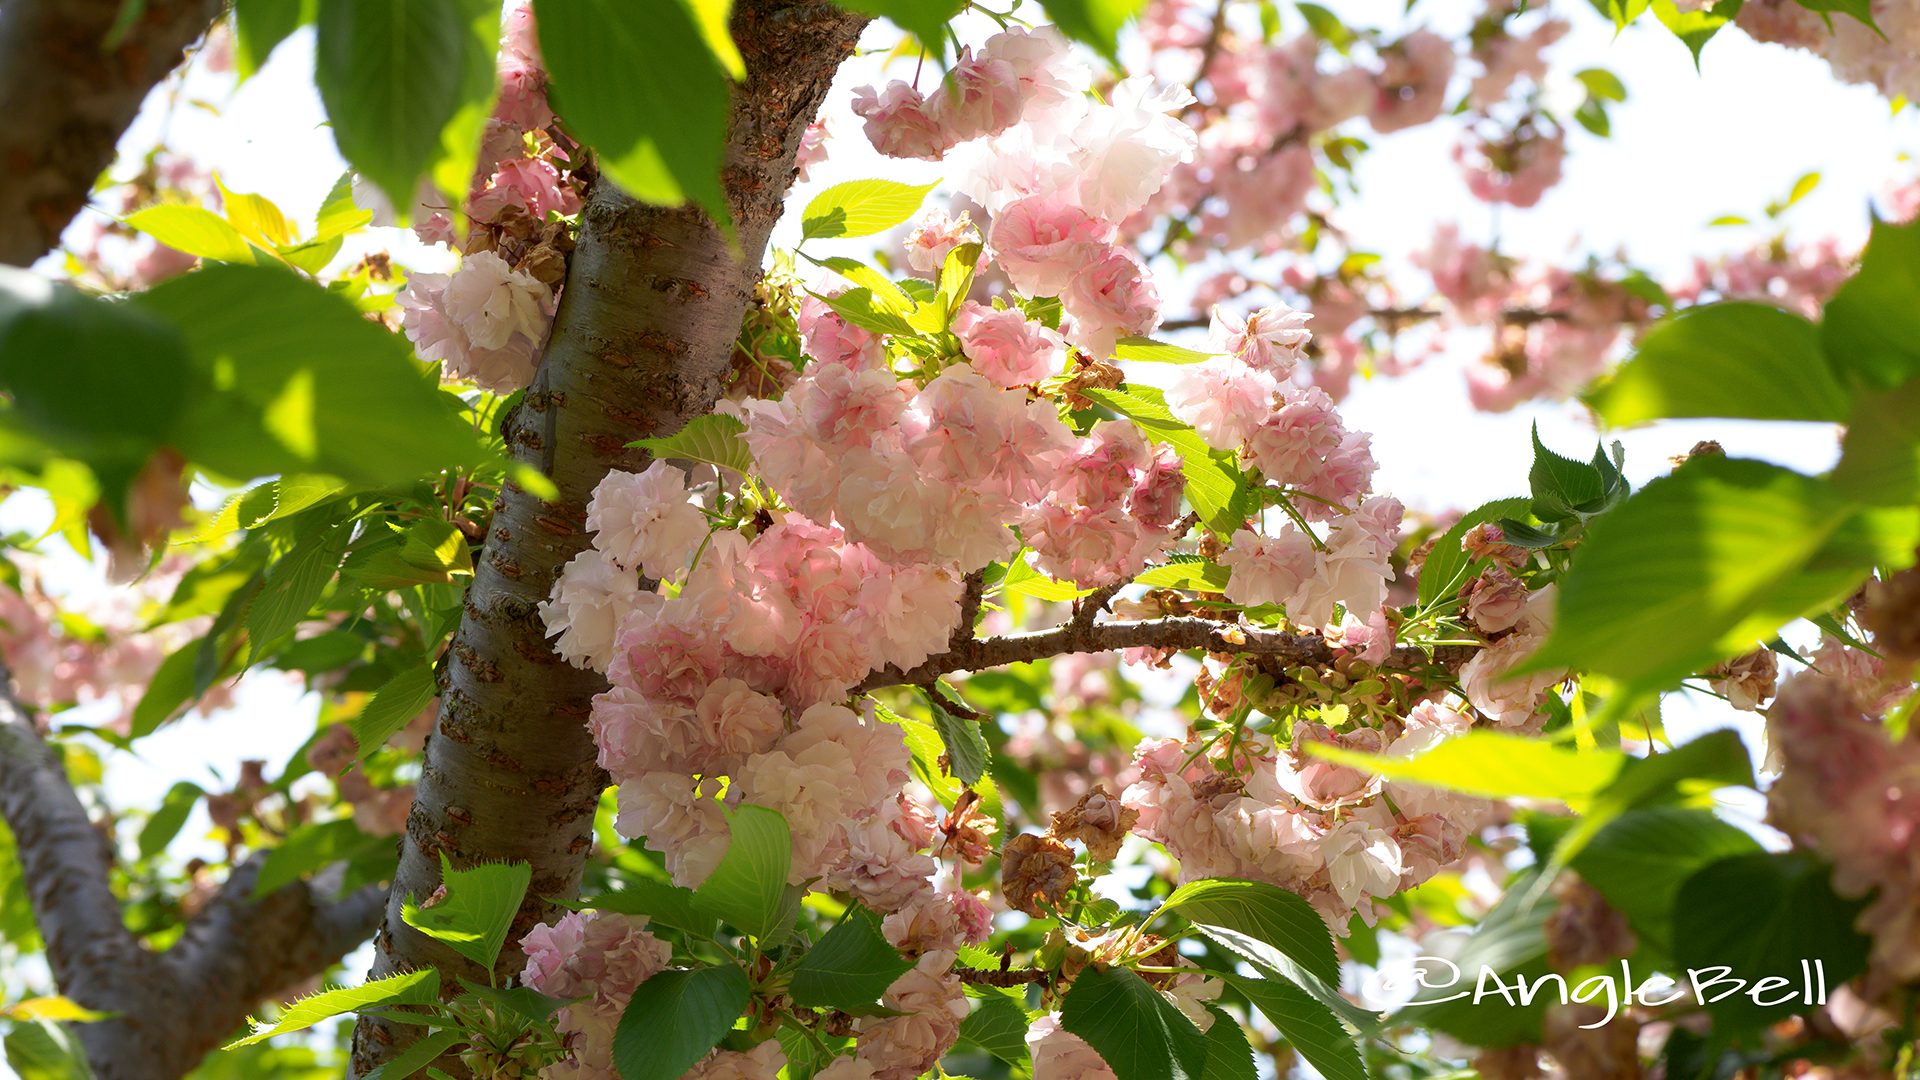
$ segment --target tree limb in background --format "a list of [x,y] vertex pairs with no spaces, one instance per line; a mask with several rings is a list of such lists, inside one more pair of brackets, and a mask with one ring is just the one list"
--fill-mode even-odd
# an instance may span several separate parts
[[326,969],[366,938],[376,926],[385,894],[372,886],[335,902],[305,883],[292,884],[256,901],[251,897],[261,858],[237,866],[212,900],[187,925],[178,943],[164,953],[152,951],[127,930],[110,883],[112,851],[69,782],[61,756],[42,739],[10,690],[10,675],[0,668],[0,812],[14,836],[24,881],[52,971],[63,995],[90,1009],[116,1015],[75,1029],[99,1080],[169,1080],[186,1074],[267,998]]
[[222,8],[221,0],[9,0],[0,14],[0,117],[0,171],[7,179],[0,187],[0,264],[27,266],[57,245],[61,232],[83,207],[98,176],[113,163],[118,140],[134,120],[148,92],[179,64],[184,49],[203,35]]

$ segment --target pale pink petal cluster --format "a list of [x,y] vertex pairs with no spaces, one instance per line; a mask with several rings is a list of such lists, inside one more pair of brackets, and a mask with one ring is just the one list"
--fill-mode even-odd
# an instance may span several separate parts
[[673,578],[683,568],[708,533],[707,521],[698,507],[689,502],[684,472],[664,461],[656,461],[639,473],[611,470],[594,489],[588,505],[586,527],[595,534],[594,546],[623,568],[641,571],[655,579]]
[[504,392],[523,387],[531,380],[557,302],[551,289],[528,274],[513,269],[493,251],[479,251],[467,257],[452,275],[415,273],[396,299],[402,311],[402,328],[421,360],[444,361],[447,377],[472,380],[485,388]]

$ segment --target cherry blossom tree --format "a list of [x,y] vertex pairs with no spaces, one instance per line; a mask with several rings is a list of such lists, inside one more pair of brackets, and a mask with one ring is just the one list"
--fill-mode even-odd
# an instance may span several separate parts
[[[1920,599],[1920,229],[1913,187],[1888,196],[1863,251],[1787,232],[1662,281],[1622,253],[1566,266],[1530,263],[1439,223],[1410,267],[1351,243],[1351,178],[1372,137],[1439,127],[1474,199],[1524,210],[1561,179],[1575,128],[1604,139],[1629,82],[1587,67],[1571,113],[1547,93],[1566,10],[1492,0],[1462,35],[1350,26],[1319,4],[962,0],[236,1],[230,8],[150,2],[0,8],[0,99],[21,102],[7,160],[51,148],[0,201],[0,252],[24,269],[0,274],[0,381],[7,479],[51,508],[47,535],[7,538],[0,707],[0,942],[32,991],[0,983],[6,1059],[23,1077],[406,1076],[887,1080],[967,1074],[1059,1080],[1379,1076],[1908,1075],[1917,1043]],[[1462,375],[1476,409],[1569,400],[1611,428],[1670,418],[1821,422],[1843,432],[1837,466],[1817,476],[1701,446],[1635,491],[1618,442],[1570,457],[1533,436],[1528,491],[1437,518],[1409,513],[1340,404],[1358,374],[1401,375],[1464,339],[1485,347]],[[181,145],[113,165],[114,143],[146,95],[179,95],[178,61],[245,79],[276,49],[308,49],[335,143],[349,165],[308,224],[208,173]],[[1652,20],[1698,57],[1721,32],[1802,49],[1899,103],[1914,89],[1919,11],[1891,1],[1595,2],[1620,27]],[[183,775],[152,808],[117,806],[112,763],[283,678],[320,701],[320,722],[287,764],[254,761],[210,787]],[[1670,740],[1660,702],[1680,692],[1766,715],[1763,769],[1733,729]],[[59,587],[57,548],[96,562],[118,587],[90,608]],[[225,853],[183,865],[170,851],[197,813]],[[1764,792],[1768,829],[1743,828],[1713,792]],[[856,128],[818,122],[830,93],[846,94]],[[847,156],[900,164],[899,175],[846,174]],[[793,207],[789,187],[808,176],[835,181]],[[1766,212],[1774,220],[1819,181],[1812,173]],[[302,1031],[347,1015],[339,1047]],[[1390,977],[1409,947],[1429,966]]]

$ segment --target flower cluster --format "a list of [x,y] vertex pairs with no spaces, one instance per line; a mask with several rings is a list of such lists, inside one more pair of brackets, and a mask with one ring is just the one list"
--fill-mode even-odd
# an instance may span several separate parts
[[517,2],[507,11],[498,62],[499,95],[483,136],[479,163],[463,205],[469,231],[463,239],[453,235],[453,214],[432,195],[415,207],[414,231],[426,242],[447,244],[462,253],[459,267],[450,274],[414,273],[398,297],[404,331],[422,360],[444,361],[445,375],[503,393],[526,387],[531,380],[552,319],[572,242],[565,218],[581,209],[580,184],[571,172],[571,162],[547,133],[555,119],[548,103],[530,2]]

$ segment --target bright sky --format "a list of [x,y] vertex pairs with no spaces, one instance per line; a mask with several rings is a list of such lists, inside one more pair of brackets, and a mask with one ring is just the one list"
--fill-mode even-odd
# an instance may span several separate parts
[[[1763,238],[1758,229],[1706,227],[1714,217],[1733,212],[1755,217],[1806,171],[1818,169],[1824,180],[1787,218],[1797,236],[1836,235],[1856,245],[1865,236],[1870,203],[1893,178],[1913,175],[1900,153],[1920,142],[1913,108],[1896,117],[1872,90],[1836,85],[1821,61],[1725,32],[1708,47],[1702,78],[1679,43],[1649,19],[1619,37],[1585,2],[1561,0],[1551,7],[1575,27],[1553,50],[1556,107],[1566,116],[1580,100],[1570,72],[1589,66],[1611,67],[1626,82],[1631,99],[1613,109],[1610,141],[1573,129],[1566,179],[1533,210],[1501,212],[1497,232],[1508,253],[1554,258],[1568,252],[1626,250],[1659,278],[1681,273],[1695,254],[1733,250]],[[1549,405],[1493,417],[1469,410],[1458,368],[1467,357],[1443,357],[1407,377],[1359,386],[1345,406],[1350,425],[1373,432],[1380,487],[1423,509],[1462,508],[1527,490],[1528,426],[1537,419],[1548,444],[1578,455],[1590,450],[1596,434],[1577,410]],[[226,78],[194,74],[179,102],[152,101],[122,146],[139,153],[161,136],[213,167],[231,190],[264,192],[298,220],[310,218],[342,170],[312,84],[311,37],[304,31],[282,44],[263,71],[229,97]],[[232,777],[245,757],[282,763],[310,732],[317,705],[294,682],[251,679],[236,710],[171,726],[140,743],[140,760],[115,764],[111,791],[121,806],[151,805],[178,778]],[[1452,127],[1440,123],[1378,140],[1357,173],[1362,194],[1340,213],[1357,244],[1382,252],[1391,264],[1425,245],[1436,222],[1457,219],[1470,239],[1492,240],[1496,215],[1471,199],[1448,157]],[[1700,438],[1717,437],[1731,452],[1818,470],[1836,456],[1832,431],[1820,427],[1688,422],[1623,433],[1630,479],[1642,484]],[[875,59],[847,64],[828,107],[835,134],[830,160],[789,202],[797,210],[817,188],[859,176],[930,177],[939,167],[880,159],[867,149],[846,103],[851,87],[875,80]],[[1676,738],[1729,723],[1729,709],[1697,696],[1668,710]],[[1479,7],[1459,0],[1423,0],[1410,17],[1445,30],[1463,25]],[[17,496],[0,507],[0,528],[29,528],[44,521],[45,507]],[[1398,16],[1402,4],[1343,0],[1328,5],[1359,23]],[[195,816],[177,846],[180,854],[207,853],[205,816]],[[877,24],[865,43],[884,51],[896,32]],[[1730,715],[1757,749],[1759,728],[1746,714]],[[792,213],[775,242],[797,233]],[[389,246],[389,235],[368,238],[369,247]]]

